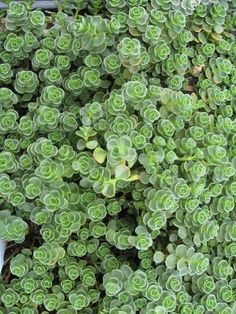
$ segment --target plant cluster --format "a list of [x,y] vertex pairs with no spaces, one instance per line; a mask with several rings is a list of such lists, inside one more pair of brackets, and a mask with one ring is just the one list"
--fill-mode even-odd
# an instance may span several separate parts
[[9,1],[8,9],[1,12],[0,59],[0,239],[15,242],[20,251],[14,252],[6,265],[0,284],[0,314],[97,314],[205,314],[236,314],[236,83],[236,41],[233,32],[236,26],[236,1],[218,0],[94,0],[89,1],[64,1],[55,13],[31,9],[28,2]]

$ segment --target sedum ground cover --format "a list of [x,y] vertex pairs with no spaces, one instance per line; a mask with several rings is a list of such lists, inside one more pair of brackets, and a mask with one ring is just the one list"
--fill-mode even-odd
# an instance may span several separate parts
[[205,314],[236,314],[236,85],[236,42],[233,33],[236,26],[236,2],[223,0],[91,0],[59,3],[57,12],[32,10],[29,2],[8,1],[8,10],[1,10],[0,56],[0,239],[9,241],[0,286],[0,314],[108,314]]

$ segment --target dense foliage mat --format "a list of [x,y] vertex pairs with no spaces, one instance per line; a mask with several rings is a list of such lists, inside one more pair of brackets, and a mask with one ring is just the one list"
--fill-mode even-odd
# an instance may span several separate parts
[[93,0],[88,3],[84,1],[64,1],[55,12],[32,10],[28,3],[9,1],[8,9],[1,12],[0,59],[0,239],[9,241],[6,259],[0,285],[0,314],[34,314],[39,313],[80,314],[170,314],[236,314],[236,85],[236,44],[233,32],[236,25],[236,1],[212,0]]

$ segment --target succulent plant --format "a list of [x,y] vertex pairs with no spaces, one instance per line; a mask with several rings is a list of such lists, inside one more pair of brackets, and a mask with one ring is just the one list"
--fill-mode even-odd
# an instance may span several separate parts
[[57,11],[51,12],[33,8],[33,1],[6,1],[7,10],[1,10],[0,64],[0,243],[7,243],[6,258],[0,281],[0,314],[46,314],[50,313],[67,314],[165,314],[170,313],[191,314],[236,314],[236,282],[235,278],[236,238],[236,134],[235,105],[236,87],[236,42],[234,34],[236,26],[235,1],[219,0],[106,0],[76,1],[57,1]]

